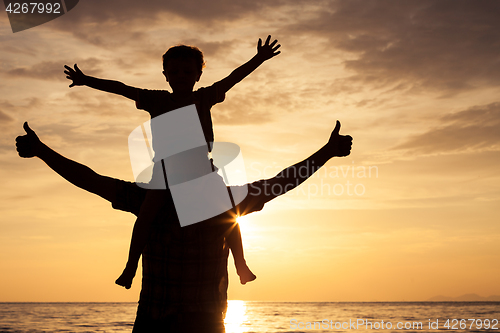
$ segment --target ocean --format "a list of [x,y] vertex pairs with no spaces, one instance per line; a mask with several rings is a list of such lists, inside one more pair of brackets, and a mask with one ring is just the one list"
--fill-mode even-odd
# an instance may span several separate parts
[[[253,332],[257,333],[282,332],[374,332],[378,331],[393,332],[431,332],[436,331],[461,332],[500,332],[500,302],[272,302],[240,301],[232,300],[229,304],[226,320],[226,333]],[[74,332],[131,332],[137,303],[0,303],[0,333]]]

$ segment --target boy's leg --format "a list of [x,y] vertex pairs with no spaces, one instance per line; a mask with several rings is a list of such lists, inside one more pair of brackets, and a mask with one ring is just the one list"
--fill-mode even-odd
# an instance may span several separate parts
[[150,227],[153,221],[165,200],[166,196],[166,191],[158,190],[148,190],[137,219],[134,226],[130,245],[128,261],[124,270],[120,277],[115,282],[115,283],[128,289],[131,287],[132,281],[136,273],[139,259],[146,245],[149,235]]
[[232,229],[227,238],[227,242],[232,253],[237,273],[240,277],[240,283],[245,284],[256,279],[256,276],[251,272],[246,263],[244,256],[241,234],[240,228],[238,223],[235,223]]

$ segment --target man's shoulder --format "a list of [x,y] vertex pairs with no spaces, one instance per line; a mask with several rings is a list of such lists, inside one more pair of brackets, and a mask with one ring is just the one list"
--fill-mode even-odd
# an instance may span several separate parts
[[124,211],[132,213],[138,215],[142,204],[146,195],[147,189],[140,187],[134,182],[125,181],[117,179],[115,179],[115,184],[116,194],[115,199],[112,203],[112,207],[115,209]]

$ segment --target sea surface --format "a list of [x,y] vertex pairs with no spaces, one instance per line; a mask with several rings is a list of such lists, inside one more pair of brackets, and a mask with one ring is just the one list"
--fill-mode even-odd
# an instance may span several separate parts
[[[230,301],[226,318],[226,333],[256,332],[260,333],[269,332],[415,332],[500,332],[500,302],[280,302]],[[41,332],[131,332],[137,305],[136,303],[0,303],[0,332],[36,333]]]

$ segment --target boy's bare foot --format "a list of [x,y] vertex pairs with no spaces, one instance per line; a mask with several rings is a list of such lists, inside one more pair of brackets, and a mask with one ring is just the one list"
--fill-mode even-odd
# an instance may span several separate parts
[[248,282],[250,282],[256,279],[256,275],[253,274],[250,270],[247,265],[243,265],[245,266],[237,270],[237,274],[239,275],[241,284],[245,285]]
[[137,267],[129,266],[128,263],[120,277],[114,282],[118,285],[125,287],[125,288],[130,290],[133,279],[134,278],[136,273]]

